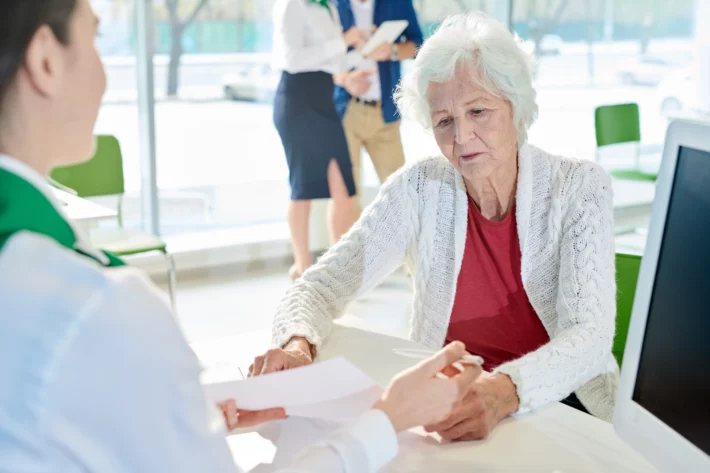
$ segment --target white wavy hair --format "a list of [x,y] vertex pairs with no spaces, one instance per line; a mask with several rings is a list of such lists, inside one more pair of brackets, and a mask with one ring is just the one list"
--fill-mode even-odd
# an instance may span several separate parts
[[532,84],[534,62],[532,57],[522,49],[519,38],[510,33],[502,23],[480,12],[453,15],[447,18],[430,38],[426,40],[417,54],[411,73],[403,78],[395,93],[395,101],[402,116],[413,119],[429,130],[432,126],[427,95],[430,82],[444,83],[451,79],[459,66],[471,66],[471,72],[487,92],[507,100],[511,105],[514,124],[517,130],[519,146],[527,141],[527,131],[537,117],[538,110],[535,91]]

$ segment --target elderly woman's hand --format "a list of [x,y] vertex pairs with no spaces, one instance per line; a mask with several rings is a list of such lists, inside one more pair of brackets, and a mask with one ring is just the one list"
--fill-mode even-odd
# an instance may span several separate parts
[[479,378],[471,384],[465,396],[452,410],[450,414],[444,420],[424,427],[427,432],[437,432],[444,440],[479,440],[488,436],[495,426],[505,418],[518,410],[519,401],[515,386],[507,375],[498,374],[493,376]]
[[294,337],[281,349],[270,349],[265,354],[256,357],[253,364],[249,368],[249,375],[250,377],[291,369],[310,364],[313,362],[313,356],[309,342],[304,337]]

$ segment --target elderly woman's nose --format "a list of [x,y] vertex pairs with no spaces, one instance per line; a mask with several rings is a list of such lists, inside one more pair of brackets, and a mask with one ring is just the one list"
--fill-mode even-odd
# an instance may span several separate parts
[[474,124],[471,121],[463,119],[464,120],[457,120],[455,124],[455,139],[458,144],[463,144],[475,138],[476,136],[475,132],[476,132]]

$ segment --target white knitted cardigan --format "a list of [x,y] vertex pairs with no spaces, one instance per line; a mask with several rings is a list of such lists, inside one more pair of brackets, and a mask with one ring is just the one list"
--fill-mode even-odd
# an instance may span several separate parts
[[[618,378],[618,366],[611,353],[616,314],[612,194],[609,176],[595,163],[554,156],[530,145],[523,145],[519,151],[519,171],[516,198],[516,216],[522,256],[522,281],[530,301],[552,341],[532,352],[494,370],[509,375],[516,387],[520,401],[519,414],[565,398],[573,391],[593,415],[609,421],[612,417]],[[413,275],[415,288],[410,338],[431,348],[440,348],[445,341],[467,235],[468,200],[463,178],[442,156],[424,160],[403,168],[384,184],[378,197],[347,235],[313,266],[288,293],[278,308],[273,327],[273,342],[280,347],[293,336],[303,336],[318,347],[329,334],[333,318],[340,316],[348,303],[378,285],[404,261]]]

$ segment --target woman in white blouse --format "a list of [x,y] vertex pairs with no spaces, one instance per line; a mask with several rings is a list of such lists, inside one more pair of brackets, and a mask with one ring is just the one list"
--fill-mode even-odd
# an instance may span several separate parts
[[309,246],[309,220],[311,200],[331,198],[328,216],[328,225],[331,241],[336,242],[349,228],[356,218],[355,186],[347,143],[341,122],[333,103],[334,75],[345,72],[362,59],[357,52],[347,52],[350,47],[359,45],[367,38],[363,32],[354,27],[343,33],[337,10],[329,0],[277,0],[274,7],[274,60],[276,68],[282,70],[282,75],[276,94],[274,106],[274,122],[280,136],[288,162],[291,194],[288,216],[295,262],[290,272],[292,279],[296,279],[312,264]]

